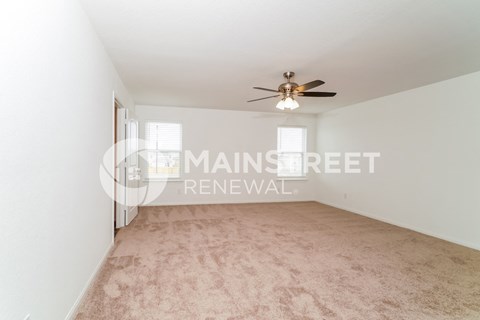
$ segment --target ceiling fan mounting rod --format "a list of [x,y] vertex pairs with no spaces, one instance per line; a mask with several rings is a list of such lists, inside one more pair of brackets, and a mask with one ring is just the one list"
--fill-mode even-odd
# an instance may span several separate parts
[[288,81],[286,82],[290,82],[290,79],[294,77],[295,75],[295,73],[290,71],[286,72],[283,74],[284,78]]
[[284,94],[284,98],[289,97],[291,97],[292,94],[291,93],[299,86],[296,83],[289,81],[294,77],[295,73],[290,71],[289,72],[285,72],[283,75],[287,82],[280,85],[278,89],[278,91]]

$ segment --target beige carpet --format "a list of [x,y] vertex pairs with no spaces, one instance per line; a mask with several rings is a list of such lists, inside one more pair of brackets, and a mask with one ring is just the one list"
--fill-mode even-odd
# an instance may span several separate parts
[[155,207],[141,208],[139,215],[131,225],[118,233],[114,250],[90,291],[76,319],[139,319],[143,320],[154,319],[367,319],[480,319],[480,252],[313,202],[276,204],[212,205]]

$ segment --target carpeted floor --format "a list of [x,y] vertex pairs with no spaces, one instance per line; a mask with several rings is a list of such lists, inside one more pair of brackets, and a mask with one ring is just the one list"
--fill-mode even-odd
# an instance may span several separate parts
[[480,252],[314,202],[294,203],[147,207],[141,209],[139,215],[132,224],[118,233],[115,247],[80,309],[76,320],[112,319],[166,320],[171,319],[367,319],[480,319]]

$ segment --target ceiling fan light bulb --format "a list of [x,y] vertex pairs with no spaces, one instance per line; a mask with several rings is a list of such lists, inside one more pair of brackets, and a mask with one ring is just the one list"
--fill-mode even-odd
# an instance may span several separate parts
[[294,105],[294,101],[291,97],[287,97],[285,100],[285,109],[292,109],[293,105]]
[[293,103],[291,108],[289,109],[293,110],[298,108],[299,107],[299,103],[295,100],[293,100]]
[[277,103],[276,108],[280,110],[284,110],[285,108],[285,102],[283,99],[281,100]]

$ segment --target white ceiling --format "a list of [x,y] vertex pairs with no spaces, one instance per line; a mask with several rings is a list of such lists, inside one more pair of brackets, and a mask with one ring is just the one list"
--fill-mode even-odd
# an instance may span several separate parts
[[271,99],[247,104],[246,100],[268,96],[268,92],[253,90],[252,85],[275,89],[283,82],[282,73],[287,70],[296,72],[295,82],[302,83],[317,79],[327,82],[318,91],[338,91],[335,98],[299,98],[299,112],[316,113],[409,89],[480,70],[480,1],[476,0],[365,0],[315,0],[295,1],[273,0],[205,0],[201,1],[169,0],[81,0],[86,11],[127,87],[138,104],[247,110],[273,111],[277,100]]

